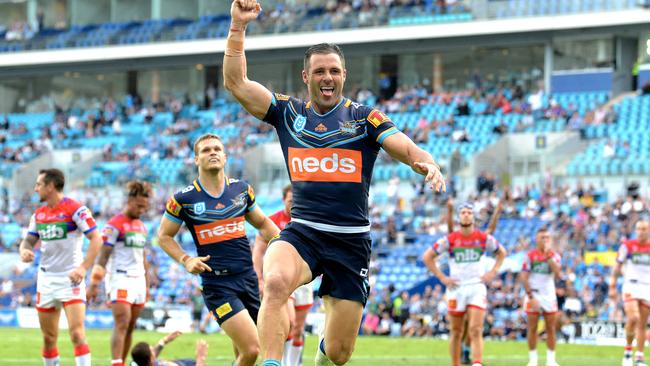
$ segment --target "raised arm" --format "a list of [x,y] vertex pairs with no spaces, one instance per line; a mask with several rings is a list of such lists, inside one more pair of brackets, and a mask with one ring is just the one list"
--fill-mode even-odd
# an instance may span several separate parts
[[452,233],[454,230],[454,204],[452,198],[449,198],[446,205],[447,207],[447,225],[448,233]]
[[444,178],[439,167],[430,154],[417,146],[413,141],[404,134],[400,132],[386,137],[383,143],[382,147],[390,156],[411,167],[411,169],[417,173],[425,176],[425,182],[431,185],[431,187],[437,191],[446,191],[446,186]]
[[246,27],[249,22],[255,20],[261,11],[261,7],[256,0],[233,0],[231,7],[231,23],[224,54],[223,65],[223,72],[224,86],[243,107],[251,114],[259,119],[263,119],[267,112],[272,100],[272,95],[270,91],[260,84],[247,78],[247,70],[246,59],[244,51],[244,44]]
[[496,207],[494,212],[491,218],[487,228],[486,233],[491,235],[495,232],[498,222],[503,206],[503,202],[504,201],[500,200]]

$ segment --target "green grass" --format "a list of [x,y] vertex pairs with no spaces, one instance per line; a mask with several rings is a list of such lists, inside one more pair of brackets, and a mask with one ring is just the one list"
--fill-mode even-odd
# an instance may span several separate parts
[[[357,342],[356,350],[348,365],[360,366],[425,365],[451,365],[447,354],[447,342],[440,340],[413,338],[360,337]],[[41,364],[41,355],[42,341],[39,329],[0,328],[0,366],[21,366]],[[220,334],[213,335],[185,334],[168,346],[162,353],[164,359],[186,358],[193,357],[195,341],[202,337],[206,339],[210,346],[207,364],[213,366],[230,365],[232,361],[232,348],[228,338]],[[596,366],[619,365],[623,350],[617,347],[566,345],[558,345],[557,359],[561,366]],[[486,342],[486,354],[484,361],[486,366],[524,366],[527,362],[527,348],[524,342]],[[102,330],[89,330],[87,334],[95,365],[110,365],[109,350],[110,331]],[[72,348],[66,331],[62,329],[59,340],[62,365],[74,365]],[[313,365],[313,358],[317,340],[314,336],[306,339],[306,346],[304,362],[305,366]],[[137,331],[134,335],[134,343],[140,341],[157,342],[164,334],[151,332]],[[541,346],[539,350],[541,366],[545,364],[545,347]]]

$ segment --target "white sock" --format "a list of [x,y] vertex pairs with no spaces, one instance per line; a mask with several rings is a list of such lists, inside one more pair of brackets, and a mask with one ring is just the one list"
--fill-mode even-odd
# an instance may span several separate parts
[[290,361],[290,353],[291,345],[293,341],[292,339],[287,339],[284,344],[283,355],[281,363],[282,366],[292,366],[291,362]]
[[644,360],[644,353],[639,351],[637,351],[636,350],[635,355],[636,360]]
[[319,343],[316,355],[315,362],[315,366],[328,366],[331,361],[328,359],[324,352],[324,339],[322,339]]
[[300,365],[301,361],[300,359],[302,355],[302,351],[304,346],[303,341],[293,341],[289,351],[289,361],[291,366],[296,366]]
[[111,362],[111,366],[124,366],[124,363],[122,359],[113,359]]
[[547,349],[547,362],[555,362],[555,351],[553,350]]
[[91,366],[91,355],[90,350],[87,344],[83,344],[83,345],[75,347],[74,351],[75,355],[75,362],[76,366]]
[[532,350],[529,350],[529,360],[536,363],[537,361],[538,363],[538,354],[536,349]]
[[44,366],[59,366],[60,364],[60,359],[57,355],[57,357],[51,358],[43,358]]

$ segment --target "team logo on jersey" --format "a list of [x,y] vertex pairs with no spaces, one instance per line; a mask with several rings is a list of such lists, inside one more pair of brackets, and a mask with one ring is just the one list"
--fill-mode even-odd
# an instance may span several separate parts
[[204,213],[205,213],[206,209],[205,202],[197,202],[199,203],[195,203],[193,207],[193,210],[196,215],[200,215]]
[[288,150],[288,158],[289,170],[292,181],[333,182],[346,182],[361,183],[362,179],[362,159],[360,151],[355,150],[332,148],[313,148],[307,149],[290,147]]
[[339,128],[342,133],[348,135],[356,135],[357,131],[358,125],[352,121],[341,121],[343,122],[339,122]]
[[44,220],[46,216],[46,214],[41,212],[42,213],[38,213],[37,217],[36,215],[37,220]]
[[246,201],[247,201],[246,197],[246,193],[240,193],[240,194],[231,200],[232,204],[236,207],[242,207],[246,206]]
[[319,124],[319,125],[314,128],[315,132],[320,132],[320,133],[328,131],[328,128],[322,123]]
[[307,120],[305,116],[301,115],[297,115],[294,120],[293,122],[293,126],[296,133],[300,134],[304,129],[306,125]]
[[215,207],[215,209],[219,210],[225,208],[225,206],[221,203],[219,201]]

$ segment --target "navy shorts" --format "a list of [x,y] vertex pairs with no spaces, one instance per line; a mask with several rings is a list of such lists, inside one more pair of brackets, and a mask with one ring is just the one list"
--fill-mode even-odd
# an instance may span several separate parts
[[285,229],[281,231],[279,237],[272,241],[283,240],[294,246],[304,261],[309,265],[313,278],[323,274],[322,282],[318,293],[321,297],[327,295],[334,298],[355,301],[359,302],[365,306],[369,294],[368,272],[371,249],[371,240],[369,232],[353,234],[345,234],[321,231],[297,222],[289,222]]
[[203,296],[206,306],[220,325],[227,320],[239,312],[245,309],[247,309],[252,319],[256,322],[260,304],[260,300],[257,276],[253,270],[243,273],[224,276],[218,276],[217,279],[208,283],[203,283]]

